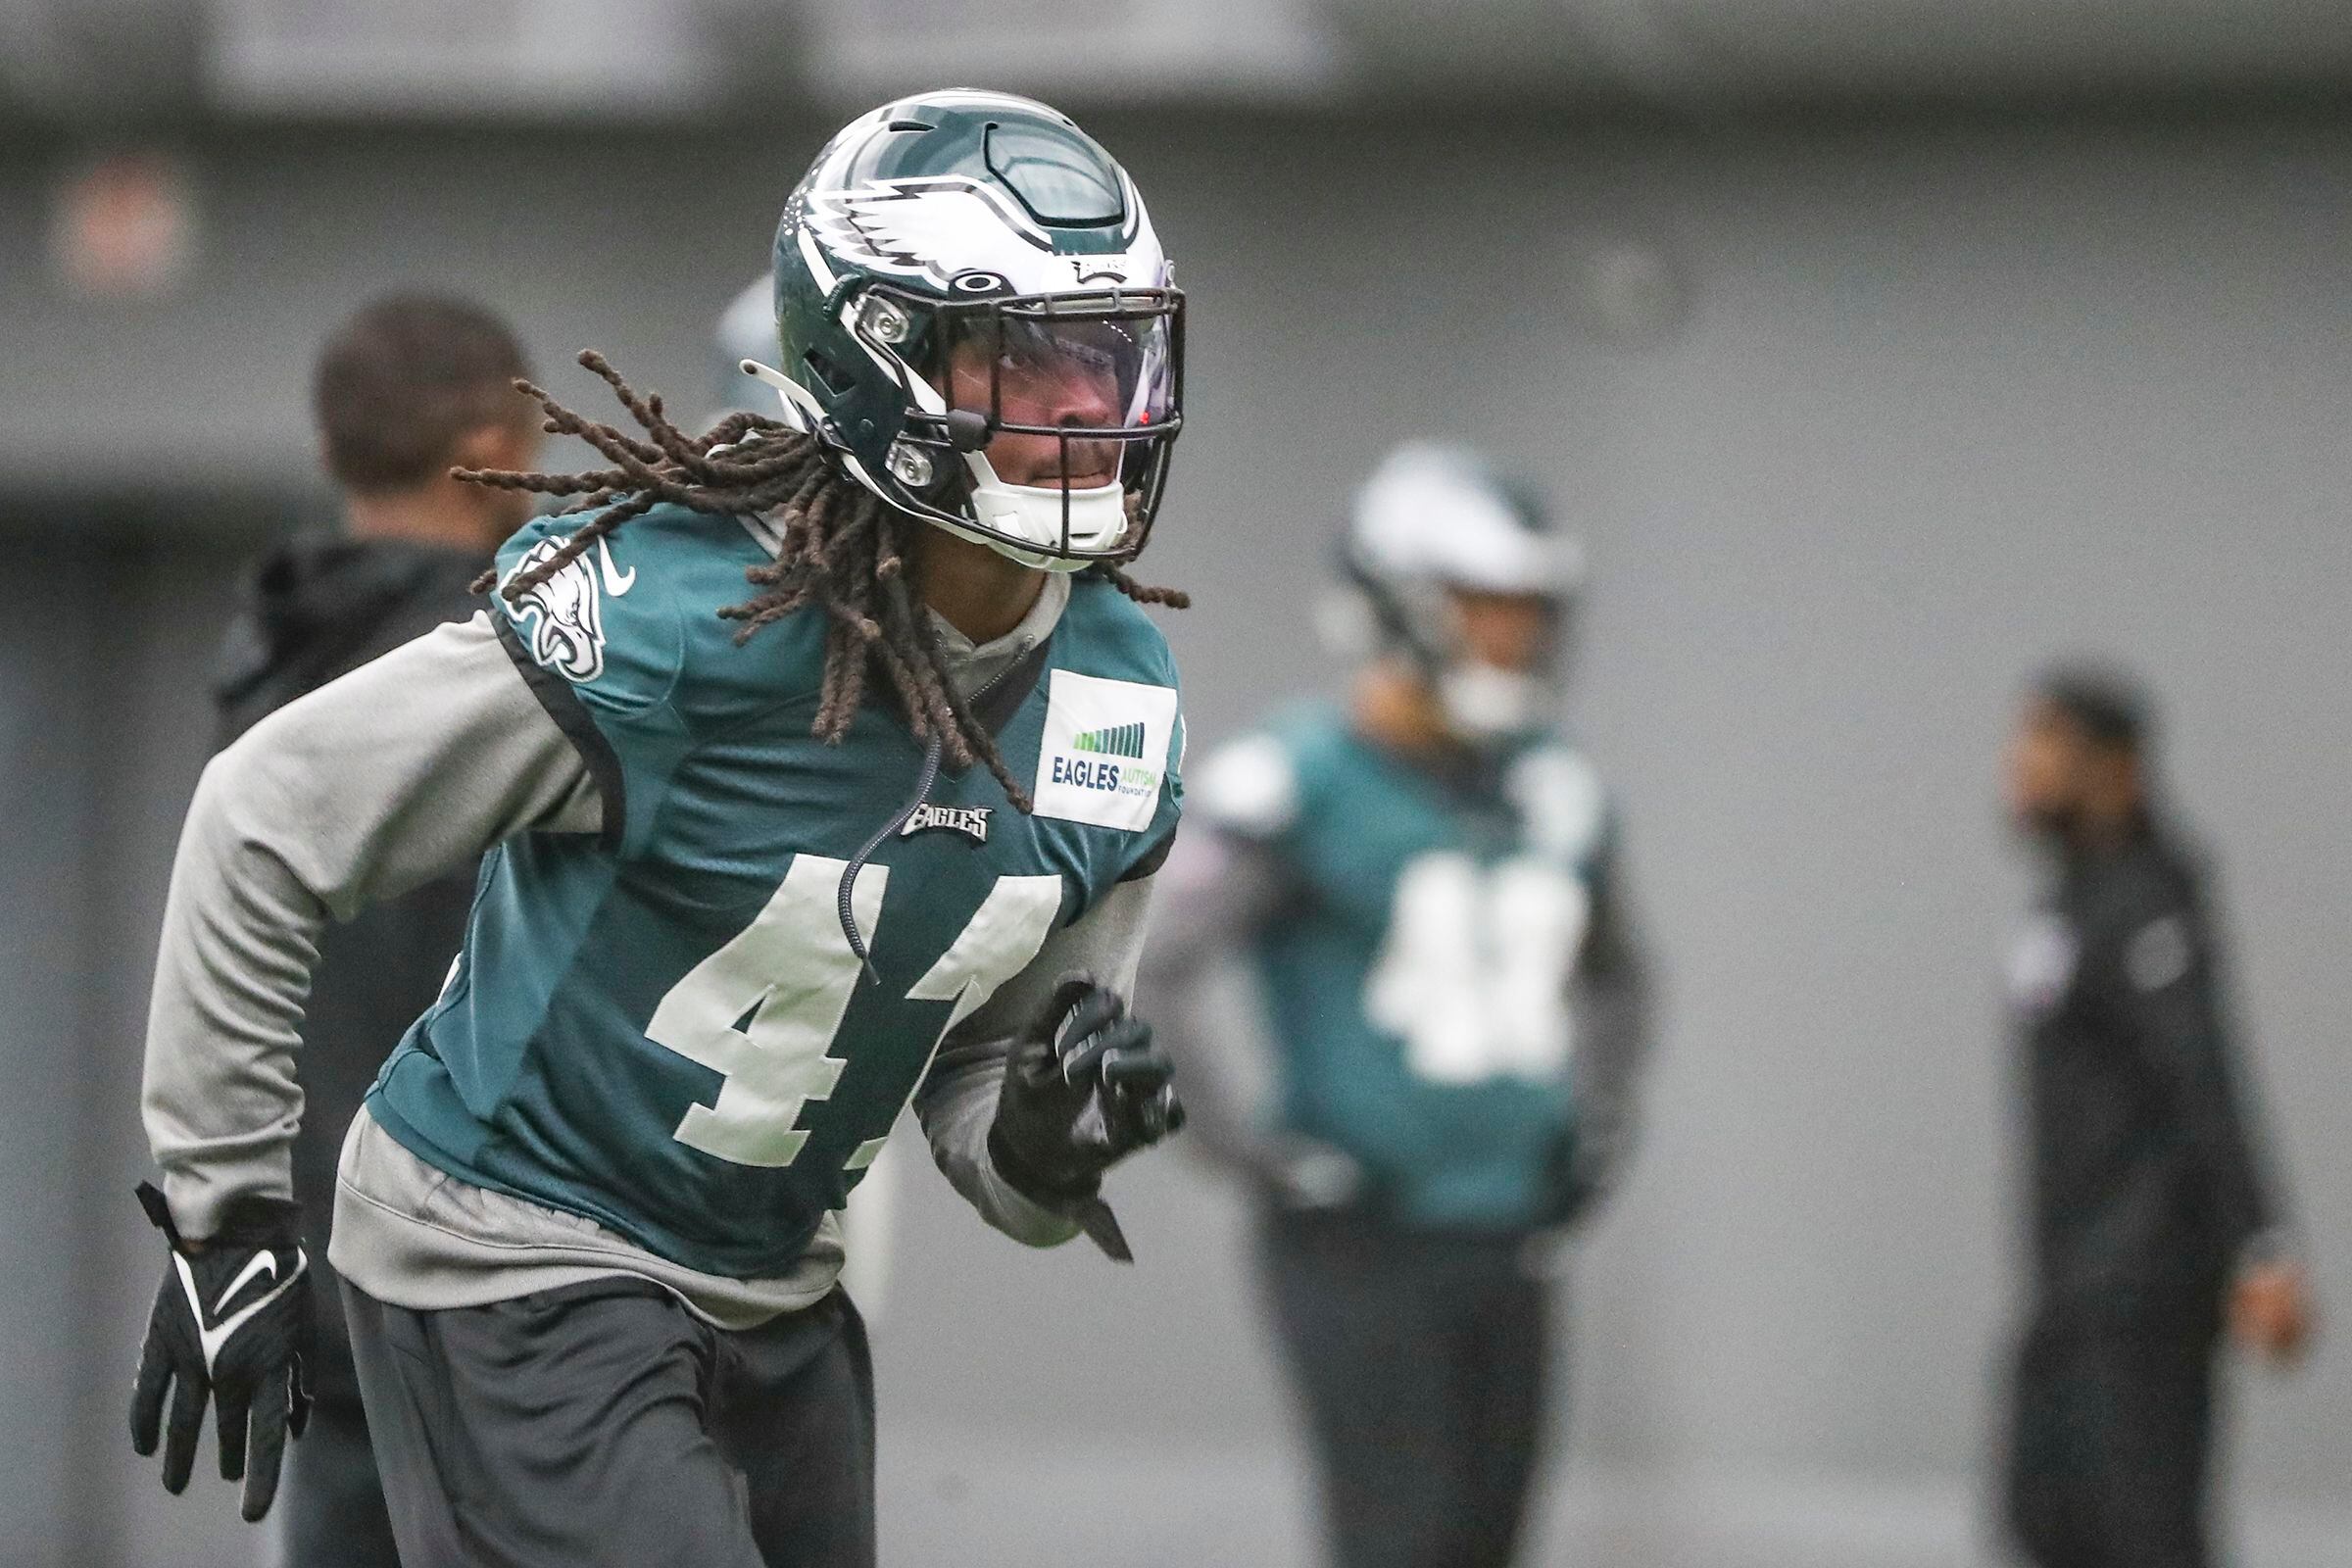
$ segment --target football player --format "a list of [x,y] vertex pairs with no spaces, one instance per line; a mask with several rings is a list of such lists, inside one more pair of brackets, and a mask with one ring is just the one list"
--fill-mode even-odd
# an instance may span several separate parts
[[[1582,574],[1577,546],[1545,528],[1535,507],[1468,452],[1418,444],[1392,454],[1359,494],[1344,543],[1337,631],[1363,659],[1348,703],[1307,703],[1224,747],[1197,770],[1195,811],[1211,825],[1175,855],[1146,990],[1163,1001],[1208,1147],[1250,1176],[1260,1200],[1260,1257],[1280,1336],[1319,1449],[1332,1560],[1344,1568],[1479,1568],[1507,1562],[1519,1532],[1543,1425],[1548,1337],[1545,1277],[1557,1235],[1592,1212],[1621,1171],[1647,1028],[1644,969],[1627,915],[1615,817],[1591,763],[1554,726],[1552,676]],[[1212,1020],[1200,981],[1237,956],[1258,981],[1274,1091],[1261,1115],[1242,1106],[1250,1074]]]
[[773,255],[779,418],[744,413],[694,438],[591,355],[640,428],[627,433],[542,399],[550,428],[586,437],[604,465],[584,474],[478,472],[492,487],[575,498],[506,543],[486,613],[424,637],[271,715],[207,768],[174,864],[150,1020],[144,1114],[165,1186],[142,1194],[171,1250],[133,1396],[133,1440],[184,1486],[212,1397],[224,1475],[245,1475],[248,1516],[268,1508],[284,1435],[304,1420],[309,1273],[288,1196],[285,1148],[301,1111],[290,1060],[312,956],[325,923],[488,851],[465,943],[438,999],[393,1050],[343,1148],[332,1251],[395,1532],[405,1564],[871,1564],[872,1386],[860,1320],[841,1291],[838,1210],[910,1098],[942,1170],[992,1225],[1035,1246],[1087,1234],[1116,1257],[1127,1248],[1099,1189],[1105,1169],[1180,1121],[1166,1059],[1125,1003],[1152,880],[1176,827],[1181,722],[1171,655],[1136,601],[1182,603],[1123,570],[1148,540],[1180,420],[1182,301],[1132,180],[1064,116],[1021,98],[958,89],[894,101],[830,141],[786,206]]

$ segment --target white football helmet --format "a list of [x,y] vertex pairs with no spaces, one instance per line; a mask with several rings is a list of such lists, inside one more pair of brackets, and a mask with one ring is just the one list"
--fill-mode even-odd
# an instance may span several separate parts
[[[1171,448],[1182,423],[1183,298],[1134,183],[1120,165],[1057,110],[1008,94],[960,88],[911,95],[862,116],[833,138],[786,204],[774,246],[770,368],[746,355],[743,369],[775,389],[786,422],[819,437],[851,476],[894,507],[1032,566],[1067,571],[1129,559],[1141,548],[1163,491]],[[1055,479],[1000,470],[998,439],[1031,449],[1052,443]]]
[[[1465,644],[1452,590],[1538,597],[1549,601],[1563,623],[1585,579],[1584,553],[1575,539],[1549,531],[1537,502],[1467,448],[1418,442],[1398,447],[1386,458],[1355,497],[1341,552],[1341,585],[1320,616],[1327,641],[1349,657],[1400,657],[1409,661],[1437,693],[1449,727],[1465,741],[1487,742],[1524,731],[1537,722],[1552,703],[1555,681],[1550,660],[1532,669],[1507,669],[1478,661]],[[1555,654],[1564,625],[1551,638]]]

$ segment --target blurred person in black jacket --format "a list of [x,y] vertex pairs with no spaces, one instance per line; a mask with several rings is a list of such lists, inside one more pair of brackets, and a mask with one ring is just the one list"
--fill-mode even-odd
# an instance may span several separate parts
[[[484,309],[457,299],[403,294],[368,305],[330,336],[315,368],[314,405],[324,464],[344,495],[342,527],[299,534],[264,554],[247,571],[216,686],[222,746],[279,708],[442,623],[474,613],[470,582],[490,564],[493,551],[530,516],[530,496],[452,480],[451,467],[528,467],[541,442],[533,406],[510,385],[528,368],[511,329]],[[317,1403],[304,1439],[293,1446],[281,1513],[285,1560],[299,1568],[396,1568],[397,1560],[329,1265],[327,1243],[340,1143],[379,1067],[406,1028],[437,996],[463,938],[474,879],[450,876],[328,928],[306,1012],[298,1070],[308,1108],[294,1144],[294,1175],[322,1343],[310,1372]]]
[[2200,1568],[2210,1560],[2206,1517],[2215,1349],[2226,1326],[2248,1348],[2283,1364],[2302,1351],[2315,1318],[2304,1271],[2287,1241],[2279,1188],[2264,1166],[2223,1001],[2219,940],[2202,874],[2152,808],[2146,704],[2129,680],[2085,665],[2045,674],[2025,703],[2005,760],[2009,809],[2018,826],[2047,852],[2051,879],[2011,959],[2011,993],[2024,1059],[2032,1172],[2034,1293],[2016,1371],[2005,1501],[2009,1526],[2039,1568]]

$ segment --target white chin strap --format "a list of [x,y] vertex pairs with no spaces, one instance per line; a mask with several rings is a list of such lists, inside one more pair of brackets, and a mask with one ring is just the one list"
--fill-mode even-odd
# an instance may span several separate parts
[[1438,694],[1447,727],[1462,740],[1474,743],[1494,741],[1532,729],[1543,713],[1549,697],[1548,683],[1536,676],[1476,662],[1460,662],[1447,667],[1438,681]]
[[[1044,552],[1064,549],[1100,554],[1114,552],[1123,541],[1128,523],[1123,485],[1117,483],[1072,490],[1003,483],[983,455],[969,452],[964,458],[973,479],[971,503],[976,521],[991,531],[1039,548],[1030,551],[1000,538],[977,536],[1000,553],[1028,566],[1056,571],[1076,571],[1091,563]],[[1068,533],[1064,539],[1065,494]]]
[[[971,500],[976,522],[998,534],[1040,547],[1032,551],[1001,538],[941,524],[1030,567],[1057,571],[1081,570],[1091,562],[1044,553],[1063,548],[1102,555],[1114,552],[1124,540],[1128,524],[1124,487],[1118,482],[1067,491],[1068,537],[1064,545],[1064,491],[1057,488],[1006,484],[1000,479],[982,453],[963,455],[972,479]],[[748,359],[739,362],[740,370],[777,390],[786,423],[799,431],[814,431],[825,417],[820,405],[781,371]],[[856,470],[861,481],[876,489],[860,468]]]

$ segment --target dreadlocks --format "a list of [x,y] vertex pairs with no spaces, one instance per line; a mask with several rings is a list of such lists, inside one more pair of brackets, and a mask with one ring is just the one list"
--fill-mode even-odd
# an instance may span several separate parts
[[[938,739],[951,765],[961,768],[982,760],[1018,810],[1029,811],[1031,801],[949,676],[930,618],[906,582],[909,528],[922,526],[836,469],[815,439],[757,414],[734,413],[701,436],[688,436],[666,417],[660,395],[640,395],[594,350],[577,361],[606,381],[644,435],[578,416],[527,379],[514,385],[542,406],[548,433],[579,436],[612,466],[578,473],[457,469],[458,479],[570,499],[563,514],[602,509],[547,559],[509,580],[499,592],[512,605],[623,524],[665,501],[713,515],[769,514],[782,540],[773,561],[746,568],[754,596],[714,612],[742,624],[736,642],[804,608],[819,608],[830,618],[813,736],[830,745],[843,739],[865,693],[870,668],[879,667],[899,698],[916,740]],[[1177,590],[1141,585],[1113,564],[1090,567],[1138,603],[1187,608],[1190,597]],[[1149,540],[1147,528],[1121,559],[1132,560]],[[496,574],[485,573],[475,591],[491,590]]]

